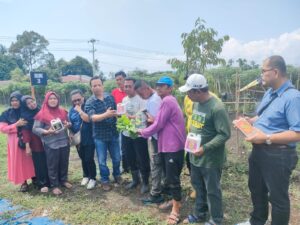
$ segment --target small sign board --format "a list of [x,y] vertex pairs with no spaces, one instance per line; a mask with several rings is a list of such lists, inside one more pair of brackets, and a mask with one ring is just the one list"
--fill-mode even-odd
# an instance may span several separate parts
[[47,85],[47,74],[44,72],[30,72],[31,82],[31,84],[32,86],[37,85]]

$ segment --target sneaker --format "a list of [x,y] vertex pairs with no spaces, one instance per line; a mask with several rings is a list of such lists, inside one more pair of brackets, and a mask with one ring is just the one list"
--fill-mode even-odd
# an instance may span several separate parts
[[81,186],[86,186],[89,182],[89,178],[85,177],[84,176],[81,182]]
[[96,180],[92,179],[90,179],[87,185],[87,189],[90,190],[95,188],[96,184]]
[[236,224],[237,225],[251,225],[250,221],[245,221],[247,222],[244,222]]
[[161,195],[153,196],[151,195],[148,197],[140,200],[145,204],[156,204],[161,203],[165,200],[164,199]]

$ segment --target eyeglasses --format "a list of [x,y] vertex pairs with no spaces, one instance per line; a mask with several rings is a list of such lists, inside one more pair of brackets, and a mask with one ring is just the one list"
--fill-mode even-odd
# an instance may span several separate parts
[[72,101],[73,103],[80,102],[82,100],[80,99],[76,99]]
[[266,72],[274,70],[274,68],[270,68],[272,69],[262,69],[261,72],[262,74]]

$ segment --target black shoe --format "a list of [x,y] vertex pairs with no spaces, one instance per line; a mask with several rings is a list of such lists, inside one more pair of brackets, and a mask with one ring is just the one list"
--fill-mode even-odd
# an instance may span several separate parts
[[164,201],[164,199],[161,195],[153,196],[151,195],[148,197],[140,200],[145,204],[156,204],[160,203]]
[[128,174],[130,171],[127,169],[123,169],[121,172],[121,174]]
[[23,183],[20,188],[19,191],[20,192],[28,192],[29,190],[29,185],[27,183]]
[[167,187],[163,187],[162,190],[162,194],[167,195],[172,195],[170,188]]

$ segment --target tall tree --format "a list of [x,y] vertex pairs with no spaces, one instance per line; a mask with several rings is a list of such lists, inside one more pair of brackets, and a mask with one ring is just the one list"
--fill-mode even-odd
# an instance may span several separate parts
[[18,66],[15,60],[10,56],[6,55],[1,55],[0,53],[0,80],[9,80],[10,78],[10,72],[16,68],[18,68]]
[[1,44],[0,45],[0,55],[3,55],[7,53],[7,50],[5,46]]
[[59,60],[57,63],[53,54],[49,53],[48,53],[44,55],[42,60],[43,62],[43,64],[39,67],[38,68],[39,71],[47,73],[48,79],[52,80],[53,81],[60,82],[61,80],[61,71],[58,64]]
[[181,60],[176,58],[170,59],[167,62],[175,69],[180,73],[187,74],[191,72],[196,72],[203,73],[207,65],[216,65],[221,63],[225,64],[225,60],[219,57],[219,55],[222,51],[222,47],[225,41],[229,40],[229,36],[224,36],[220,38],[217,38],[218,33],[212,28],[206,28],[206,23],[203,19],[198,18],[195,23],[195,28],[189,33],[184,33],[181,35],[183,48],[184,48],[185,60]]
[[86,59],[82,57],[78,56],[77,56],[73,59],[66,65],[62,68],[62,74],[65,75],[84,75],[93,76],[93,68],[91,63]]
[[46,47],[50,44],[49,43],[43,36],[33,31],[27,32],[29,31],[24,31],[22,35],[17,35],[17,41],[11,44],[10,49],[9,47],[9,52],[15,55],[20,57],[23,61],[25,65],[27,70],[32,70],[35,65],[40,63],[40,62],[48,51]]

